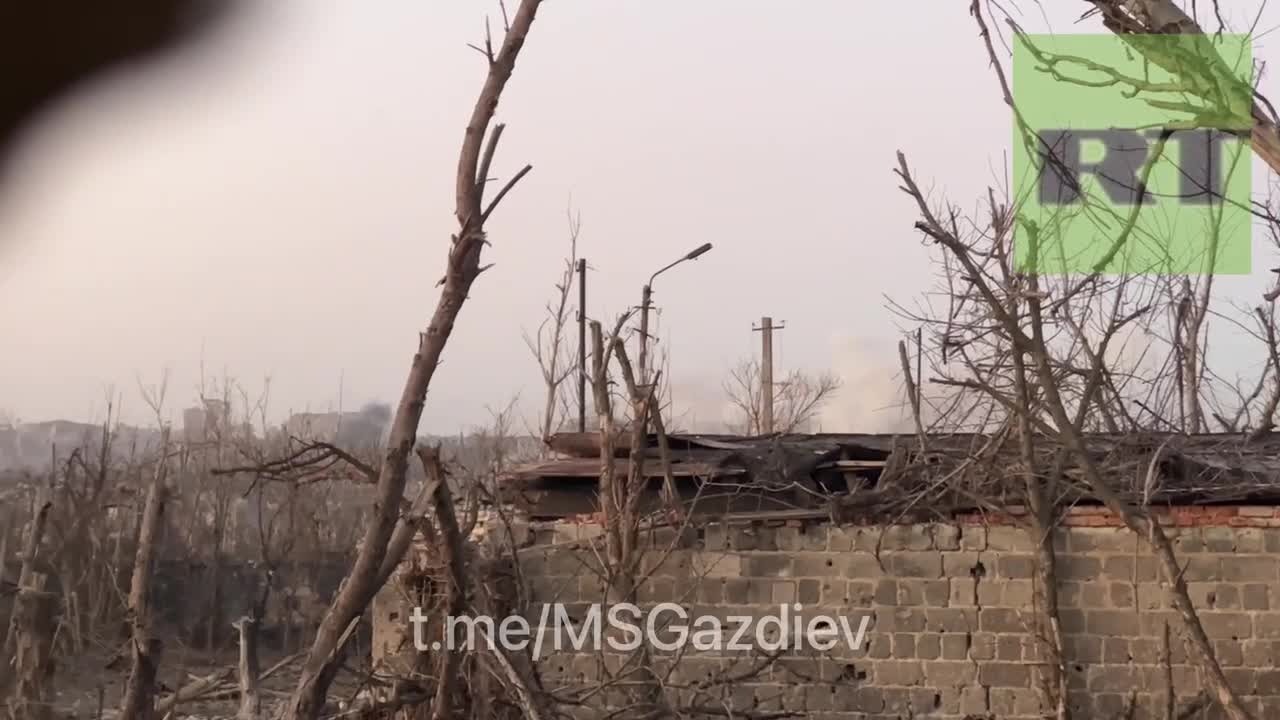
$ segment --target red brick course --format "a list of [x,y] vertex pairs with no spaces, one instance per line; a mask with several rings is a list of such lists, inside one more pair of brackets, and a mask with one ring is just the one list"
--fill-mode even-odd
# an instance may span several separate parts
[[[1243,506],[1184,506],[1153,509],[1153,513],[1160,519],[1163,525],[1177,527],[1241,527],[1280,528],[1280,507],[1247,505]],[[1122,525],[1120,518],[1102,506],[1076,506],[1065,510],[1059,524],[1071,527],[1118,527]],[[967,513],[956,517],[956,522],[965,525],[980,525],[995,526],[1019,524],[1026,510],[1019,508],[1013,508],[1003,513]]]

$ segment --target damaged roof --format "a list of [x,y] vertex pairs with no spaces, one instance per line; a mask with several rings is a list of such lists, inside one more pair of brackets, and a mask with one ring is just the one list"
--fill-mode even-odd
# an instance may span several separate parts
[[[763,512],[839,506],[858,515],[929,512],[944,513],[980,510],[984,503],[1015,504],[1023,481],[1022,458],[1010,437],[970,434],[932,435],[921,440],[914,435],[826,434],[755,436],[680,434],[668,436],[672,477],[687,508],[714,514]],[[1280,433],[1249,440],[1238,434],[1177,435],[1148,433],[1127,435],[1092,434],[1085,437],[1089,455],[1113,490],[1129,501],[1168,505],[1248,503],[1280,505]],[[506,490],[533,516],[556,517],[595,512],[595,489],[601,470],[599,433],[561,433],[547,440],[554,459],[519,466],[504,477]],[[1072,455],[1046,437],[1036,439],[1036,467],[1062,505],[1095,502]],[[645,443],[642,468],[653,496],[646,505],[658,509],[658,491],[665,475],[655,434]],[[630,434],[620,434],[614,441],[616,471],[622,477],[630,472]],[[1054,481],[1047,480],[1052,468],[1061,468]]]

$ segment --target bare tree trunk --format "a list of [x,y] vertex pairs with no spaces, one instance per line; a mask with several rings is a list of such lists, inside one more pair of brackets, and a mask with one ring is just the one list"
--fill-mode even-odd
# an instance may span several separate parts
[[8,508],[7,507],[0,515],[0,578],[2,578],[7,568],[9,542],[13,521],[13,515]]
[[[1195,608],[1190,599],[1182,568],[1175,555],[1172,544],[1157,520],[1143,510],[1128,505],[1108,486],[1086,448],[1077,427],[1073,425],[1057,389],[1043,334],[1041,308],[1033,293],[1029,299],[1033,334],[1030,343],[1038,377],[1046,397],[1048,410],[1059,428],[1061,440],[1083,469],[1086,481],[1095,497],[1140,537],[1146,540],[1163,571],[1162,583],[1169,591],[1174,608],[1182,618],[1195,656],[1211,693],[1230,720],[1254,720],[1229,685]],[[1031,291],[1035,292],[1035,277],[1030,276]]]
[[[629,570],[630,560],[627,550],[629,546],[625,512],[626,480],[618,477],[614,455],[615,431],[609,382],[608,363],[617,344],[616,335],[610,337],[606,343],[600,323],[593,320],[590,325],[593,364],[592,377],[594,404],[599,418],[601,471],[599,493],[604,520],[608,591],[610,602],[631,602],[634,598],[633,577]],[[638,459],[635,455],[628,460],[633,467]],[[636,418],[632,421],[639,424],[642,419]]]
[[1035,550],[1035,574],[1033,590],[1036,608],[1036,640],[1042,648],[1044,673],[1042,686],[1048,711],[1052,711],[1057,720],[1069,720],[1070,716],[1066,695],[1067,681],[1062,644],[1056,555],[1053,536],[1056,519],[1056,509],[1042,484],[1043,480],[1034,475],[1029,467],[1025,485],[1028,502],[1030,523],[1029,530]]
[[[452,494],[441,467],[438,453],[433,450],[419,447],[418,454],[428,478],[435,481],[432,495],[435,519],[439,530],[437,534],[445,563],[445,577],[447,597],[443,627],[445,634],[451,630],[447,617],[462,615],[466,608],[466,562],[464,548],[465,539],[462,534],[455,511]],[[432,709],[432,720],[448,720],[452,715],[452,697],[461,656],[460,638],[454,637],[452,642],[444,641],[439,664],[438,681]]]
[[154,685],[163,643],[152,635],[150,599],[153,572],[162,525],[166,494],[165,484],[168,464],[169,432],[167,426],[162,432],[160,457],[146,498],[141,521],[129,597],[129,614],[131,625],[131,643],[132,667],[121,705],[121,720],[151,720],[155,712]]
[[661,411],[652,413],[651,420],[656,437],[661,467],[663,471],[663,497],[669,511],[674,519],[683,518],[683,510],[680,496],[675,483],[672,465],[672,460],[669,441]]
[[[24,543],[21,566],[17,583],[19,589],[32,588],[36,590],[43,590],[43,578],[36,579],[35,567],[46,530],[49,516],[52,509],[54,474],[55,469],[51,467],[48,482],[39,487],[34,503],[31,523]],[[15,656],[15,650],[17,614],[16,604],[7,623],[0,663],[0,694],[12,684],[12,660]]]
[[217,647],[217,635],[223,619],[222,613],[221,568],[221,556],[215,545],[210,563],[210,587],[208,592],[209,606],[205,629],[205,647],[207,651],[212,653]]
[[[661,412],[655,397],[656,389],[659,385],[658,377],[643,387],[633,372],[624,346],[619,342],[616,347],[617,358],[635,417],[644,416],[652,426],[656,439],[660,465],[663,471],[663,483],[662,496],[668,510],[674,518],[682,516],[683,511],[673,472],[669,440]],[[643,473],[643,452],[647,439],[644,431],[645,423],[637,421],[632,436],[631,465],[640,475],[633,483],[641,492],[647,480]],[[600,382],[607,382],[607,370]]]
[[55,595],[24,585],[16,595],[13,616],[13,656],[15,683],[7,704],[10,720],[47,720],[52,717],[51,702],[53,694],[50,682],[53,668],[52,651],[57,600]]
[[412,361],[392,425],[377,480],[377,498],[354,565],[322,621],[284,715],[291,720],[314,720],[320,713],[329,689],[345,655],[345,632],[362,615],[380,588],[381,570],[385,562],[400,562],[386,554],[399,519],[410,454],[414,446],[427,392],[457,318],[473,283],[482,270],[480,258],[485,239],[484,222],[510,187],[530,169],[527,165],[484,207],[484,188],[502,125],[497,126],[485,146],[485,137],[499,100],[530,29],[541,0],[522,0],[498,52],[489,51],[489,71],[465,133],[456,176],[458,234],[453,238],[439,301],[425,332],[419,335],[419,348]]
[[[664,491],[676,505],[674,482],[671,474],[669,450],[666,446],[666,434],[660,419],[661,412],[656,407],[655,388],[660,386],[660,372],[655,375],[649,383],[641,385],[632,368],[625,347],[615,334],[615,351],[618,364],[632,403],[632,436],[629,460],[630,470],[625,487],[625,493],[617,523],[623,530],[623,544],[622,563],[616,574],[624,581],[619,595],[624,602],[635,603],[644,550],[639,546],[640,500],[647,489],[647,477],[644,466],[649,421],[653,420],[659,436],[660,456],[664,472]],[[639,648],[636,663],[641,672],[637,682],[637,699],[655,708],[662,707],[662,679],[655,670],[650,648],[645,644]]]
[[625,583],[625,602],[636,602],[637,583],[639,578],[642,551],[639,545],[640,501],[646,489],[645,454],[647,447],[648,429],[653,412],[655,401],[653,389],[660,386],[661,372],[652,375],[651,381],[642,388],[631,366],[625,346],[615,333],[614,352],[626,387],[638,389],[637,394],[631,397],[632,411],[631,441],[629,455],[629,471],[624,483],[614,486],[621,490],[618,507],[618,524],[621,528],[623,566],[621,575]]
[[259,678],[260,672],[257,646],[258,636],[257,620],[253,617],[245,616],[233,624],[239,635],[239,656],[238,675],[240,690],[240,704],[236,720],[258,720],[261,714],[261,696],[259,688]]
[[900,365],[903,375],[917,437],[922,453],[927,449],[927,442],[920,404],[920,396],[916,380],[913,376],[905,342],[899,340],[898,346]]
[[1176,720],[1177,716],[1176,709],[1176,693],[1173,674],[1170,641],[1170,629],[1167,621],[1162,626],[1160,653],[1160,662],[1163,669],[1164,686],[1162,690],[1162,720]]
[[[1034,433],[1029,413],[1035,405],[1025,355],[1021,349],[1015,347],[1012,352],[1013,376],[1018,405],[1027,411],[1016,414],[1017,434],[1024,478],[1024,489],[1029,509],[1029,530],[1035,550],[1035,575],[1033,589],[1035,604],[1035,635],[1043,654],[1044,672],[1041,681],[1045,712],[1052,711],[1057,720],[1071,720],[1067,699],[1067,677],[1064,664],[1060,621],[1056,557],[1053,534],[1057,513],[1053,500],[1045,485],[1057,480],[1057,469],[1048,479],[1038,473]],[[1009,313],[1015,317],[1019,315],[1019,302],[1011,299]],[[905,348],[900,344],[900,349],[905,364]]]
[[417,498],[413,502],[397,524],[388,545],[387,552],[379,572],[377,583],[380,588],[387,583],[412,545],[414,539],[420,530],[426,529],[426,514],[432,505],[437,483],[442,482],[442,478],[429,476]]
[[[125,554],[124,549],[124,541],[126,532],[133,536],[133,528],[128,519],[123,519],[119,527],[114,527],[114,537],[111,560],[108,576],[103,589],[105,595],[113,599],[123,597],[124,578],[123,571]],[[112,629],[112,639],[119,640],[124,631],[123,624],[116,624],[118,606],[115,602],[103,604],[103,621],[111,620]]]

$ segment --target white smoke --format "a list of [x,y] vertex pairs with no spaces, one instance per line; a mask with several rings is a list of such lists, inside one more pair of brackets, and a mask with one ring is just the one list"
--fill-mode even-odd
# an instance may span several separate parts
[[[811,430],[815,432],[856,433],[909,433],[914,431],[909,409],[905,404],[905,393],[897,363],[896,346],[891,342],[842,337],[834,343],[830,370],[840,378],[842,385],[823,406]],[[723,376],[685,377],[674,380],[670,388],[672,405],[671,419],[672,431],[718,433],[727,432],[731,422],[739,413],[729,399],[724,385],[731,368],[726,368]],[[821,373],[825,368],[815,366],[804,370],[811,373]]]
[[896,347],[892,342],[846,337],[837,338],[834,344],[832,369],[842,381],[842,386],[838,392],[824,407],[821,414],[821,431],[855,433],[906,433],[914,430],[906,398],[903,380],[897,362]]
[[680,378],[673,381],[669,389],[672,406],[668,422],[671,432],[708,433],[724,433],[728,431],[727,420],[730,407],[723,385],[724,377],[705,376],[693,378]]

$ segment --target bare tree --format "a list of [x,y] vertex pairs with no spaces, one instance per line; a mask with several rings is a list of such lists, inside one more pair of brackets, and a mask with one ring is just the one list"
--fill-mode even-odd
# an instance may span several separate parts
[[463,492],[467,503],[475,503],[478,494],[497,495],[499,478],[514,464],[533,459],[544,452],[545,443],[539,442],[536,448],[515,432],[518,422],[518,396],[514,396],[504,405],[498,408],[486,407],[490,417],[489,424],[459,434],[455,443],[441,447],[441,459],[450,469],[450,474],[456,481],[453,486]]
[[[1056,282],[1014,273],[1009,245],[1010,211],[1006,205],[993,205],[990,222],[966,238],[955,233],[958,223],[943,222],[921,193],[903,158],[898,171],[905,189],[919,203],[922,219],[916,226],[937,242],[950,261],[951,287],[958,287],[952,307],[965,307],[961,314],[917,318],[933,327],[948,350],[948,361],[941,360],[941,349],[931,360],[935,383],[969,393],[969,404],[955,404],[955,414],[941,417],[934,425],[938,430],[976,415],[1001,443],[1005,437],[1019,443],[1026,504],[1032,508],[1030,531],[1037,536],[1041,617],[1040,638],[1057,638],[1057,618],[1047,613],[1057,608],[1051,542],[1055,497],[1067,480],[1063,459],[1080,472],[1089,495],[1099,500],[1152,548],[1209,688],[1233,720],[1251,718],[1229,686],[1189,596],[1172,543],[1148,507],[1127,500],[1113,488],[1107,467],[1087,448],[1085,437],[1099,416],[1122,414],[1126,397],[1109,377],[1107,345],[1130,323],[1152,311],[1149,295],[1138,295],[1140,283],[1131,278],[1095,282],[1087,292],[1076,290],[1072,281]],[[1095,349],[1073,336],[1061,314],[1074,312],[1077,326],[1101,305],[1112,310],[1101,316],[1102,334]],[[1063,707],[1061,675],[1048,690],[1051,706]],[[1147,429],[1129,416],[1123,425],[1132,433]],[[1036,446],[1062,453],[1059,460],[1045,459]],[[1048,658],[1061,658],[1061,645],[1052,643],[1047,649]],[[1046,307],[1058,308],[1052,321]],[[1107,385],[1116,398],[1107,400]],[[956,284],[956,275],[969,280]]]
[[130,649],[132,666],[121,708],[121,717],[127,720],[149,720],[154,714],[154,687],[163,642],[154,634],[151,607],[151,588],[166,499],[169,437],[166,427],[163,431],[160,456],[157,460],[152,482],[148,490],[140,524],[129,599],[129,612],[131,623]]
[[[813,374],[798,370],[794,370],[780,381],[775,381],[773,389],[773,419],[775,431],[783,434],[807,431],[826,403],[830,401],[841,387],[841,379],[829,372]],[[729,427],[736,434],[758,435],[763,433],[763,404],[766,397],[759,361],[752,359],[740,362],[731,372],[723,387],[734,413]]]
[[[694,507],[702,495],[687,499],[679,512],[662,512],[647,507],[650,480],[659,474],[648,468],[655,459],[672,503],[677,502],[672,481],[671,457],[658,408],[657,388],[661,386],[659,371],[648,384],[640,382],[621,334],[630,315],[623,315],[608,334],[597,320],[590,323],[593,392],[599,432],[590,446],[599,453],[601,471],[598,484],[600,535],[562,550],[574,554],[584,570],[583,592],[597,593],[610,602],[647,603],[651,598],[644,595],[653,575],[668,561],[688,563],[688,556],[676,553],[689,548]],[[756,704],[728,697],[732,687],[755,682],[772,671],[777,655],[752,656],[734,660],[689,682],[677,671],[685,661],[686,647],[671,653],[643,644],[637,649],[619,654],[615,649],[598,648],[589,681],[571,683],[551,691],[554,699],[577,716],[639,720],[694,717],[734,717],[755,720],[789,717],[799,713],[757,709]],[[694,603],[695,582],[679,590],[678,601]],[[648,424],[658,435],[652,440],[644,429]],[[617,417],[625,406],[628,419],[624,422]],[[710,560],[699,572],[708,572],[715,562]],[[655,440],[658,452],[654,459],[650,453]]]
[[[965,461],[972,465],[994,460],[1004,445],[1012,445],[1018,486],[1000,491],[1029,507],[1026,525],[1036,547],[1036,636],[1049,663],[1042,684],[1044,709],[1061,720],[1069,716],[1059,623],[1053,532],[1062,498],[1086,496],[1103,504],[1151,550],[1209,694],[1232,720],[1252,718],[1229,684],[1188,592],[1173,544],[1151,504],[1163,480],[1161,454],[1171,439],[1166,433],[1198,433],[1205,428],[1204,402],[1214,397],[1225,425],[1234,425],[1250,411],[1227,409],[1215,388],[1206,343],[1217,249],[1211,227],[1206,268],[1198,280],[1154,274],[1047,275],[1021,269],[1013,258],[1014,230],[1032,260],[1049,251],[1052,230],[1021,214],[1014,190],[989,190],[978,217],[967,216],[954,206],[925,197],[901,152],[895,173],[920,213],[915,228],[938,249],[942,307],[928,303],[902,313],[932,335],[928,359],[932,383],[948,392],[944,410],[933,423],[934,431],[977,430],[984,445]],[[970,5],[1003,96],[1020,128],[1026,129],[979,4]],[[1137,457],[1122,452],[1098,453],[1091,445],[1091,435],[1102,430],[1124,438]],[[1114,229],[1112,253],[1129,239],[1137,211]],[[1251,314],[1262,323],[1261,337],[1275,337],[1271,311],[1264,305]],[[1135,464],[1143,470],[1139,486],[1129,493],[1115,475],[1129,476]],[[1253,393],[1236,392],[1243,406],[1256,405],[1270,361]],[[987,473],[1000,478],[1009,472],[1007,457]],[[1168,319],[1173,332],[1163,336],[1157,331],[1161,320]],[[1154,4],[1135,1],[1108,4],[1133,8]],[[1057,163],[1054,149],[1032,148]],[[1144,192],[1148,162],[1137,191]],[[1268,423],[1273,408],[1263,408]],[[1142,341],[1125,347],[1138,334]]]
[[[132,706],[125,712],[145,714],[154,700],[154,714],[168,714],[180,703],[223,696],[234,690],[235,666],[187,682],[163,697],[158,682],[146,690],[148,676],[159,669],[159,645],[150,641],[162,637],[183,665],[186,642],[235,595],[210,588],[234,588],[232,568],[251,569],[263,580],[262,591],[246,601],[253,631],[268,624],[284,630],[286,648],[292,622],[311,623],[310,610],[283,605],[278,616],[267,605],[270,574],[276,569],[299,561],[332,562],[327,557],[350,553],[361,510],[341,498],[348,494],[331,479],[317,479],[308,454],[299,458],[294,478],[270,464],[251,481],[216,476],[211,467],[220,451],[250,459],[278,454],[295,440],[279,434],[254,435],[248,423],[229,422],[229,412],[207,433],[191,433],[184,440],[150,441],[153,434],[120,424],[112,397],[97,436],[87,432],[78,446],[54,447],[49,472],[18,484],[4,499],[5,516],[28,531],[22,576],[49,589],[27,594],[40,607],[22,606],[18,631],[11,634],[13,652],[35,666],[0,664],[0,686],[10,688],[13,667],[24,671],[11,688],[25,697],[52,692],[53,676],[44,661],[77,656],[90,647],[120,647],[122,630],[129,636],[109,667],[138,665],[121,703]],[[238,384],[226,383],[216,394],[225,402],[228,388],[240,391],[243,411],[266,417],[265,396],[253,400]],[[167,386],[165,381],[139,389],[164,428],[161,406]],[[51,652],[30,631],[42,626],[47,604],[55,611]],[[219,649],[227,640],[226,625],[199,637],[216,639]],[[261,673],[265,679],[290,663],[283,661]],[[156,494],[157,471],[165,476],[163,493]],[[177,598],[167,593],[175,584],[188,590]],[[302,586],[311,591],[324,587],[303,578]],[[357,491],[370,491],[370,481],[363,476]],[[172,563],[173,558],[191,558],[193,563]],[[43,540],[30,542],[31,530]],[[212,399],[206,387],[200,399]],[[140,583],[150,589],[131,592]],[[218,563],[226,567],[219,580]]]
[[538,426],[539,437],[545,440],[558,431],[568,416],[571,405],[567,396],[561,389],[566,379],[576,371],[577,363],[566,344],[565,331],[572,307],[570,301],[577,264],[577,245],[581,227],[581,217],[569,209],[569,253],[565,259],[561,274],[554,286],[555,293],[545,308],[545,315],[534,337],[525,332],[525,342],[538,363],[545,391],[544,403]]
[[452,239],[439,301],[425,331],[420,334],[418,349],[413,358],[377,474],[375,514],[369,520],[354,566],[322,621],[284,716],[293,720],[313,720],[320,715],[329,688],[345,655],[348,631],[362,615],[385,580],[380,571],[384,564],[400,560],[386,554],[398,526],[410,522],[399,517],[410,457],[417,439],[417,432],[431,380],[474,281],[486,267],[479,262],[486,239],[485,223],[507,192],[531,169],[528,165],[514,175],[486,204],[485,194],[490,168],[503,128],[502,124],[488,131],[501,96],[532,25],[541,0],[523,0],[508,24],[504,11],[504,37],[496,50],[488,37],[480,50],[488,65],[487,75],[467,126],[457,168],[455,213],[460,229]]
[[[614,400],[609,367],[618,351],[626,352],[619,333],[625,320],[625,315],[606,339],[599,322],[593,320],[590,324],[593,396],[599,424],[601,472],[599,494],[605,529],[606,561],[609,586],[614,595],[610,600],[629,602],[634,601],[635,579],[639,569],[639,555],[636,549],[639,519],[636,511],[643,489],[643,476],[638,453],[628,465],[630,471],[621,477],[617,471],[615,444],[619,436],[613,410]],[[641,441],[643,421],[634,419],[633,445]],[[647,413],[649,404],[647,400],[638,409]]]

